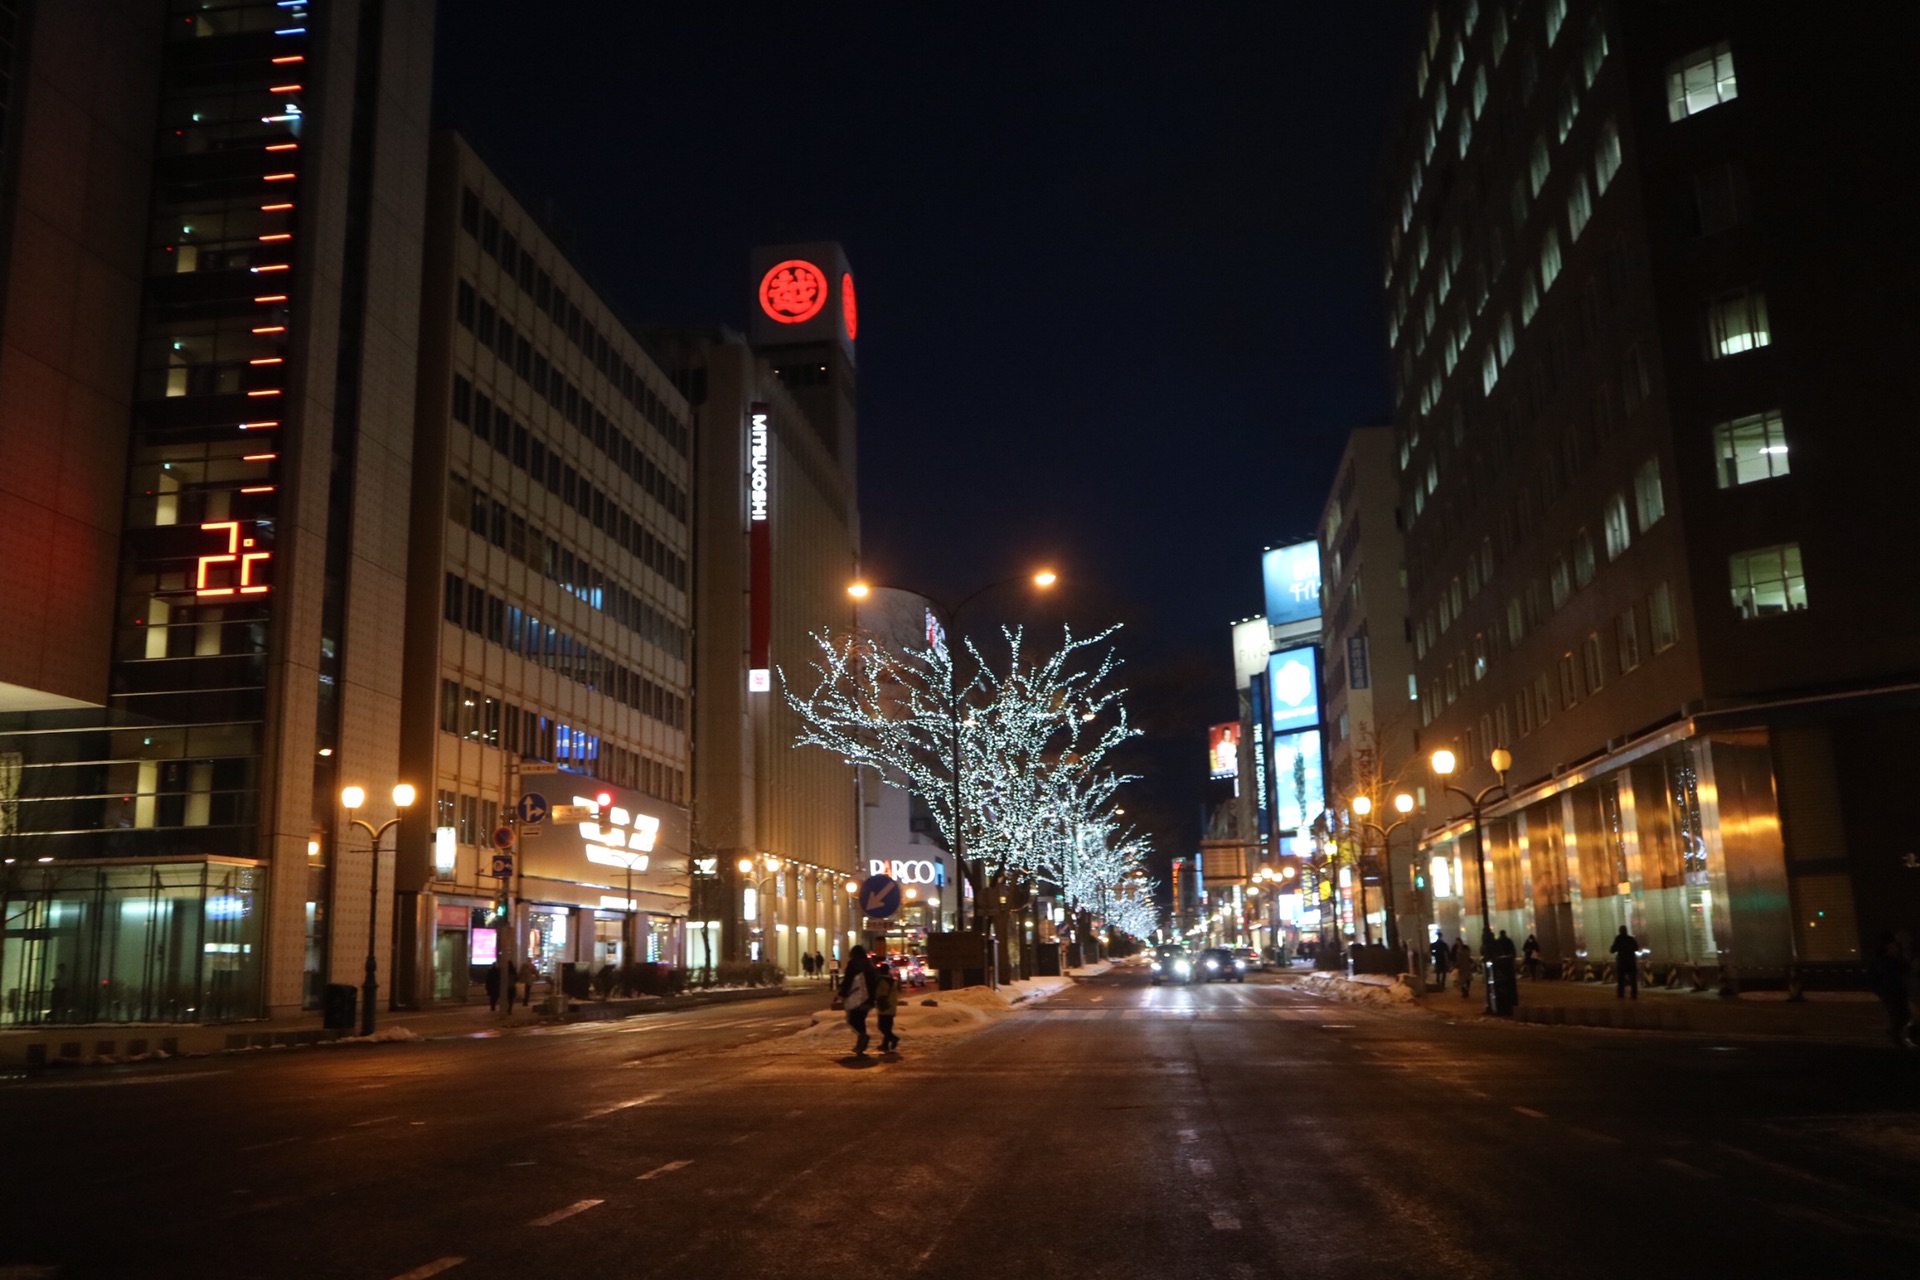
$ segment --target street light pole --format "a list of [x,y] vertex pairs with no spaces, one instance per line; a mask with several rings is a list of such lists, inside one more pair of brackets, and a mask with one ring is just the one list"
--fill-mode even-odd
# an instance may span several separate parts
[[[1413,795],[1403,792],[1395,795],[1393,805],[1403,817],[1384,828],[1366,818],[1374,808],[1371,797],[1364,795],[1355,797],[1351,804],[1351,808],[1361,827],[1378,835],[1380,842],[1385,919],[1383,931],[1387,947],[1397,949],[1399,944],[1393,900],[1390,840],[1393,833],[1407,822],[1415,803]],[[1361,875],[1362,892],[1364,892],[1364,866]]]
[[[1483,926],[1483,941],[1492,936],[1486,853],[1484,845],[1483,807],[1490,798],[1507,799],[1506,775],[1511,766],[1511,754],[1503,748],[1492,751],[1489,761],[1501,780],[1474,794],[1443,782],[1443,789],[1461,797],[1469,803],[1474,827],[1480,903]],[[1452,751],[1441,750],[1433,753],[1431,761],[1434,772],[1445,778],[1454,773],[1456,761]]]
[[[377,828],[357,817],[351,818],[349,822],[370,836],[370,867],[368,945],[362,994],[361,1036],[372,1036],[376,1025],[375,1004],[378,990],[377,973],[377,923],[379,844],[385,833],[400,823],[402,815],[397,812],[395,816]],[[341,793],[342,804],[350,813],[358,810],[365,804],[365,790],[358,786],[347,786]],[[397,811],[411,806],[416,796],[415,788],[404,782],[393,787],[392,798]]]

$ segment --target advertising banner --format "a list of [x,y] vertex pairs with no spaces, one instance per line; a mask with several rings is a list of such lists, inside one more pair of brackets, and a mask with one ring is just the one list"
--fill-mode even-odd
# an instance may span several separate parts
[[1263,557],[1263,573],[1267,620],[1270,626],[1280,626],[1318,617],[1321,612],[1320,601],[1321,577],[1318,542],[1308,541],[1266,551]]
[[1213,726],[1209,731],[1209,748],[1210,774],[1213,779],[1231,779],[1237,777],[1240,739],[1240,726],[1237,721]]
[[1317,730],[1276,736],[1270,744],[1274,785],[1274,825],[1281,830],[1305,831],[1325,809],[1321,733]]
[[1318,655],[1317,645],[1305,645],[1274,653],[1269,657],[1267,670],[1271,711],[1270,730],[1275,735],[1316,728],[1320,725]]
[[1270,784],[1271,771],[1268,750],[1266,679],[1264,673],[1252,677],[1249,685],[1251,705],[1252,761],[1254,777],[1254,795],[1258,836],[1263,843],[1270,838],[1273,829]]

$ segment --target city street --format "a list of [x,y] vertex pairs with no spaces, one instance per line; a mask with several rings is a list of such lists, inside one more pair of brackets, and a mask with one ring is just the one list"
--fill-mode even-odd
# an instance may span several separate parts
[[0,1120],[10,1144],[0,1183],[0,1275],[241,1277],[818,1276],[1022,1277],[1519,1276],[1910,1274],[1920,1229],[1911,1201],[1920,1177],[1917,1059],[1867,1047],[1511,1026],[1325,1003],[1268,974],[1236,986],[1150,988],[1140,967],[1088,979],[962,1040],[862,1062],[797,1031],[824,1002],[823,991],[672,1015],[414,1044],[275,1051],[15,1078],[0,1086]]

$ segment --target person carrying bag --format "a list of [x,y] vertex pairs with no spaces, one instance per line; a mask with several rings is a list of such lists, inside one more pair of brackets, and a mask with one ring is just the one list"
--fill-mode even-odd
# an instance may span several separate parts
[[846,971],[838,987],[836,1005],[844,1011],[847,1023],[857,1036],[853,1051],[856,1056],[865,1056],[869,1040],[866,1024],[873,1002],[873,966],[864,947],[856,946],[850,950]]

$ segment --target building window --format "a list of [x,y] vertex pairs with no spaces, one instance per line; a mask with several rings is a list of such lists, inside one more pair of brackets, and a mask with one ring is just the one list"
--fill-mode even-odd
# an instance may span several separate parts
[[1670,583],[1663,580],[1649,597],[1649,627],[1652,650],[1657,654],[1677,643],[1677,623]]
[[1477,121],[1483,113],[1489,94],[1489,87],[1486,69],[1482,67],[1476,70],[1472,88],[1472,115]]
[[1806,609],[1808,603],[1800,549],[1797,542],[1736,553],[1729,559],[1733,602],[1742,619],[1750,619]]
[[1618,671],[1624,674],[1636,669],[1640,662],[1639,639],[1636,611],[1631,607],[1616,618],[1616,640]]
[[1574,554],[1574,581],[1577,588],[1583,588],[1591,582],[1595,574],[1595,555],[1590,535],[1583,529],[1576,534],[1573,550]]
[[1590,696],[1604,687],[1605,677],[1602,640],[1599,634],[1595,632],[1588,635],[1582,646],[1582,663],[1587,692]]
[[1724,163],[1695,174],[1693,180],[1697,234],[1704,236],[1714,234],[1745,222],[1749,214],[1749,197],[1743,171],[1736,164]]
[[1711,47],[1697,51],[1671,65],[1668,76],[1670,121],[1678,121],[1737,98],[1737,83],[1729,44],[1724,41]]
[[1534,687],[1534,716],[1536,724],[1543,726],[1550,721],[1553,708],[1551,683],[1548,677],[1543,674],[1536,679]]
[[1490,345],[1484,353],[1482,370],[1483,394],[1489,395],[1498,382],[1500,369],[1495,348]]
[[1515,596],[1510,598],[1506,608],[1506,622],[1509,648],[1517,647],[1525,633],[1525,625],[1521,597]]
[[1604,514],[1604,543],[1608,561],[1616,559],[1630,547],[1632,533],[1625,494],[1615,494],[1607,503]]
[[1582,68],[1585,84],[1590,88],[1596,79],[1608,53],[1608,43],[1603,21],[1600,15],[1596,12],[1589,25],[1582,54]]
[[1490,39],[1493,62],[1497,66],[1503,58],[1508,42],[1509,33],[1503,7],[1496,4],[1491,10],[1492,22]]
[[1530,267],[1523,277],[1520,296],[1520,323],[1523,328],[1529,323],[1537,312],[1539,299],[1534,270]]
[[1648,458],[1635,474],[1635,497],[1636,513],[1639,529],[1643,533],[1664,517],[1664,495],[1658,458]]
[[1595,169],[1596,186],[1598,193],[1603,194],[1622,165],[1623,159],[1621,141],[1617,125],[1610,118],[1601,128],[1596,148]]
[[1570,230],[1570,241],[1576,241],[1590,220],[1593,212],[1593,196],[1586,174],[1582,173],[1575,178],[1568,200],[1568,218]]
[[1540,251],[1540,286],[1543,293],[1549,291],[1561,268],[1562,257],[1556,228],[1550,227],[1545,234]]
[[1550,591],[1553,608],[1557,610],[1565,605],[1572,595],[1571,577],[1567,558],[1564,553],[1556,557],[1550,571]]
[[1568,652],[1562,654],[1557,664],[1562,708],[1570,708],[1577,703],[1579,696],[1574,653]]
[[1567,16],[1567,0],[1547,0],[1545,15],[1545,26],[1548,46],[1555,42]]
[[1789,474],[1789,457],[1781,412],[1776,410],[1718,424],[1713,428],[1718,465],[1716,471],[1720,488],[1727,488]]
[[1557,141],[1564,143],[1570,135],[1577,118],[1579,103],[1578,92],[1570,75],[1563,82],[1557,117]]
[[1550,158],[1549,145],[1545,133],[1536,136],[1531,154],[1529,174],[1531,193],[1534,197],[1538,197],[1546,182],[1550,172]]
[[1717,298],[1707,308],[1707,357],[1717,359],[1770,345],[1770,328],[1764,294],[1754,287]]

